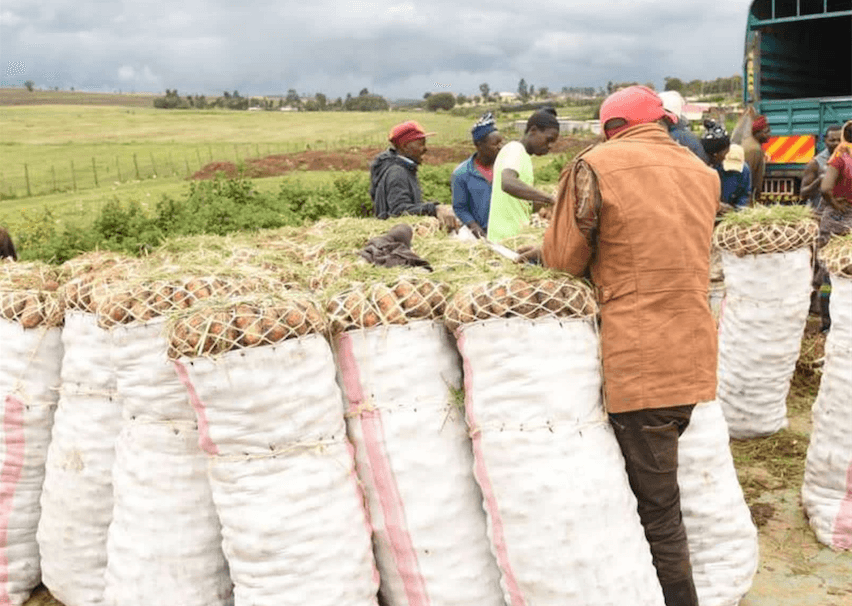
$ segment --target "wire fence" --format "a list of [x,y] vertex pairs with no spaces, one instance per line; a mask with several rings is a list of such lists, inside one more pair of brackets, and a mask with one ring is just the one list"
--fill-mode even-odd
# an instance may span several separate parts
[[176,146],[167,152],[160,149],[121,153],[108,153],[91,156],[75,156],[49,163],[6,163],[0,167],[0,200],[47,195],[52,193],[87,190],[110,185],[157,178],[188,178],[212,162],[228,162],[239,164],[248,160],[282,154],[290,154],[313,150],[342,150],[367,147],[380,148],[388,143],[383,136],[369,136],[340,138],[332,141],[315,140],[274,143],[213,144],[192,147]]

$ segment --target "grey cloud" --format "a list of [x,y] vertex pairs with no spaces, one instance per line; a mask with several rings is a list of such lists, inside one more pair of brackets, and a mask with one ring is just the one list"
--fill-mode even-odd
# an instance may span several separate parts
[[29,78],[43,85],[111,90],[120,89],[178,88],[182,93],[216,94],[237,88],[242,94],[275,94],[294,87],[301,92],[323,92],[335,98],[365,87],[390,97],[417,97],[450,81],[452,91],[476,94],[480,82],[489,82],[493,90],[514,90],[521,76],[534,85],[559,89],[562,85],[603,86],[609,80],[662,81],[663,76],[674,75],[687,79],[726,76],[740,71],[746,8],[740,0],[719,0],[711,5],[669,0],[552,1],[534,0],[521,5],[514,1],[496,0],[487,4],[436,0],[384,0],[295,2],[192,0],[174,4],[156,0],[97,2],[62,0],[4,0],[0,17],[0,67],[4,85],[19,85]]

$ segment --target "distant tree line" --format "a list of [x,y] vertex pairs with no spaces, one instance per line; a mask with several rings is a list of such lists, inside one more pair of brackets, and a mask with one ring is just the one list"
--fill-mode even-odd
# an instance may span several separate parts
[[387,111],[390,107],[388,101],[379,95],[369,93],[368,89],[363,88],[357,96],[347,95],[345,99],[339,97],[335,100],[330,100],[322,93],[317,93],[311,98],[302,98],[295,89],[289,89],[286,96],[277,100],[265,97],[242,97],[237,90],[231,92],[225,91],[221,96],[209,99],[203,95],[194,95],[180,96],[177,90],[166,89],[166,96],[154,98],[153,107],[160,109],[214,109],[218,108],[236,110],[256,109],[261,110],[273,110],[285,108],[302,111]]

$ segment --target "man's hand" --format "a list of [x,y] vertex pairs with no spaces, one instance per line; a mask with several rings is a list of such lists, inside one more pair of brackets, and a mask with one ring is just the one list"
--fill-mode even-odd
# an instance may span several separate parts
[[467,224],[468,229],[473,233],[476,238],[483,238],[487,237],[486,231],[475,221],[472,221]]
[[525,263],[540,264],[542,260],[541,255],[541,247],[530,245],[523,245],[516,250],[520,257],[516,261],[516,263]]
[[460,223],[456,217],[451,206],[443,204],[436,205],[436,216],[441,223],[443,227],[450,231],[455,231],[459,228]]
[[539,217],[543,220],[550,220],[552,216],[553,212],[553,206],[549,206],[541,209],[538,212]]
[[719,207],[716,214],[717,216],[721,216],[726,214],[735,210],[733,206],[725,202],[720,202]]

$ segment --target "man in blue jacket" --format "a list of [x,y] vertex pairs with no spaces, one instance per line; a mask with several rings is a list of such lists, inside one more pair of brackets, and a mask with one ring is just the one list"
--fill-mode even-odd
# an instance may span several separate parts
[[456,216],[477,238],[486,237],[492,186],[494,161],[503,144],[503,136],[498,130],[492,114],[488,112],[474,125],[471,132],[476,151],[472,156],[457,166],[452,175],[452,205]]

